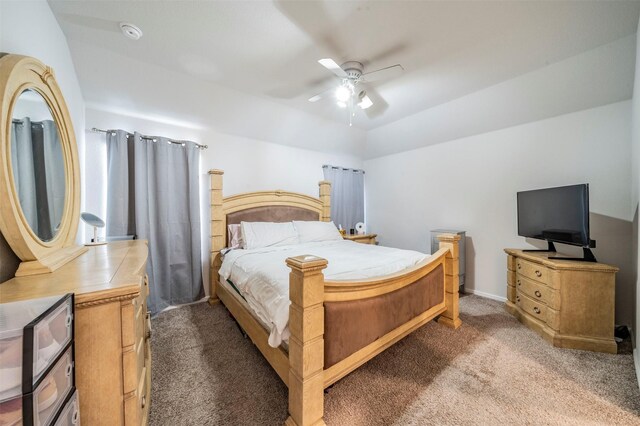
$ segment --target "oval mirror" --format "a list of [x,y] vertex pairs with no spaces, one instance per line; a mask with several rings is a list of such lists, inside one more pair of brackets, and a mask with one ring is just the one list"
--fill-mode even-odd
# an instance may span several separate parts
[[14,106],[10,131],[11,139],[10,151],[14,186],[24,218],[35,235],[41,240],[46,242],[54,239],[60,230],[65,204],[65,165],[59,131],[48,104],[39,92],[28,88],[21,93]]

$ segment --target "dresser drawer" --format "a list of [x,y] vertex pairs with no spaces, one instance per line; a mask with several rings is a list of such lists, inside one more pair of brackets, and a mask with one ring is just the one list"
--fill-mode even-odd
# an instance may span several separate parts
[[150,293],[149,288],[149,283],[148,276],[146,273],[143,280],[143,289],[144,289],[143,293],[145,298],[149,296]]
[[135,344],[123,353],[124,392],[131,392],[138,388],[140,376],[145,365],[145,361],[146,349],[145,340],[146,316],[141,316],[140,320],[137,320],[136,330],[138,330]]
[[516,272],[521,275],[527,278],[540,282],[547,284],[551,282],[551,277],[550,273],[548,269],[542,265],[531,262],[517,258],[516,261]]
[[547,309],[548,309],[546,305],[537,301],[531,299],[519,291],[517,291],[516,298],[516,305],[523,311],[530,316],[542,322],[546,323],[547,319]]
[[149,377],[147,368],[145,367],[143,370],[141,377],[140,390],[138,398],[138,402],[140,411],[140,415],[141,419],[145,417],[147,410],[148,412],[149,396],[150,396],[149,391],[149,381],[146,379]]
[[507,298],[511,303],[515,303],[516,297],[516,287],[512,286],[508,285],[510,286],[507,286]]
[[135,320],[135,340],[136,342],[141,338],[145,336],[146,316],[146,310],[144,305],[140,305],[136,313]]
[[517,273],[516,280],[516,286],[517,290],[530,297],[531,299],[545,303],[546,305],[555,309],[559,309],[560,305],[560,297],[559,292],[542,283],[527,278]]
[[147,311],[145,325],[146,323],[144,340],[145,342],[145,365],[150,364],[151,350],[151,316],[150,312]]
[[139,378],[135,394],[131,396],[124,401],[125,417],[125,425],[141,425],[144,414],[148,403],[147,386],[147,371],[144,367]]

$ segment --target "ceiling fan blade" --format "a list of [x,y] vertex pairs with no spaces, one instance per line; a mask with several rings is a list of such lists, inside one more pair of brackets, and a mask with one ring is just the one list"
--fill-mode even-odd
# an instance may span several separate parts
[[343,78],[347,78],[348,77],[346,73],[334,60],[329,58],[324,58],[326,59],[322,59],[318,60],[319,63],[339,77]]
[[373,106],[373,102],[369,97],[369,96],[365,94],[361,99],[360,97],[360,101],[357,105],[362,109],[365,110]]
[[329,88],[309,98],[308,101],[313,103],[318,101],[325,97],[328,93],[334,91],[335,89],[333,88]]
[[370,85],[361,84],[361,87],[366,91],[365,94],[371,101],[372,105],[364,110],[364,111],[368,118],[373,119],[381,116],[385,113],[389,106],[389,105],[385,100],[378,92],[375,88]]
[[366,73],[362,76],[365,81],[369,82],[373,82],[392,78],[402,73],[404,69],[400,64],[396,64],[388,67]]

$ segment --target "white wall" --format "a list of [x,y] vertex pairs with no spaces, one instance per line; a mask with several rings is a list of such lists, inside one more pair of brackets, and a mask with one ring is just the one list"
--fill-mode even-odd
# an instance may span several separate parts
[[[121,129],[153,135],[160,135],[178,139],[186,139],[210,146],[201,154],[201,192],[202,204],[201,213],[203,244],[203,261],[205,276],[205,283],[208,283],[208,254],[210,250],[209,227],[209,187],[208,170],[216,168],[224,170],[224,195],[231,195],[242,192],[274,189],[278,188],[318,196],[318,182],[323,179],[322,164],[331,164],[362,169],[363,161],[356,157],[344,154],[329,154],[281,145],[274,143],[219,133],[213,130],[168,124],[136,117],[132,113],[127,116],[87,107],[86,116],[88,128]],[[86,196],[86,209],[102,217],[106,216],[106,144],[104,134],[87,132],[87,184],[90,189]]]
[[373,158],[510,127],[630,99],[633,87],[633,74],[635,50],[635,35],[632,35],[497,84],[371,130],[367,134],[366,158]]
[[[378,234],[381,244],[430,252],[429,230],[444,227],[449,227],[466,230],[471,243],[467,250],[467,287],[478,293],[506,297],[506,260],[503,247],[527,247],[525,240],[517,236],[516,215],[516,191],[587,182],[590,186],[590,206],[593,213],[630,225],[631,160],[630,155],[631,102],[626,101],[579,112],[365,161],[364,167],[367,173],[367,215],[369,228]],[[615,246],[616,241],[594,229],[593,236],[601,247]],[[612,262],[605,250],[594,249],[597,258]],[[619,263],[628,264],[630,259],[624,258]],[[627,254],[630,250],[630,241],[625,248]]]
[[81,168],[84,169],[84,127],[85,121],[84,102],[82,93],[66,39],[46,0],[21,1],[1,0],[0,5],[0,52],[17,54],[34,57],[53,68],[55,75],[68,107],[76,136],[81,164]]

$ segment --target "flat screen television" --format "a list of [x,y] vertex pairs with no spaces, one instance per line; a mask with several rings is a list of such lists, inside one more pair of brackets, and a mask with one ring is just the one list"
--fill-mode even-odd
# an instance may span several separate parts
[[592,254],[588,249],[595,246],[595,242],[590,239],[589,218],[589,184],[583,184],[517,192],[518,236],[549,241],[549,249],[544,251],[555,251],[554,242],[579,246],[585,248],[585,259],[578,260],[591,260]]

